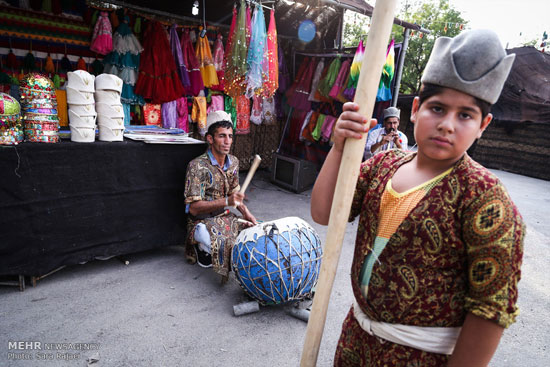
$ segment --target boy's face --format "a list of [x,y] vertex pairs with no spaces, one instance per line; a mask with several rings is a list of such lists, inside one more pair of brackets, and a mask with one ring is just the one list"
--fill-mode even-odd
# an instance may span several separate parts
[[208,135],[206,136],[208,143],[209,143],[214,154],[223,155],[227,155],[230,151],[232,143],[233,137],[233,128],[228,128],[219,127],[214,131],[214,136]]
[[452,164],[460,159],[466,151],[482,133],[491,121],[493,115],[489,114],[482,120],[482,111],[476,104],[473,96],[449,88],[443,88],[442,92],[428,98],[419,106],[418,96],[413,102],[411,121],[415,124],[414,133],[415,139],[418,145],[418,155],[436,162]]

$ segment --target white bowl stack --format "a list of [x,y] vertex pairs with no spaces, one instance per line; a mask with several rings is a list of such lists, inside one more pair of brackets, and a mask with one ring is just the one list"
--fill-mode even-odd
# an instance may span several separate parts
[[121,101],[121,94],[123,83],[122,79],[115,75],[109,74],[99,74],[95,80],[95,92],[96,108],[98,115],[97,119],[99,128],[99,140],[104,141],[123,141],[124,125],[124,110]]
[[97,115],[95,109],[94,90],[95,92],[94,81],[95,77],[86,71],[80,70],[72,72],[68,72],[67,76],[68,80],[66,89],[68,109],[69,125],[71,132],[71,141],[76,142],[95,142],[96,117]]

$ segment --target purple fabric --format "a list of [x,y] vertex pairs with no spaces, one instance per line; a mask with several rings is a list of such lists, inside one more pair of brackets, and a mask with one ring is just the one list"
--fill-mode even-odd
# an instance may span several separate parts
[[280,43],[278,46],[278,50],[279,82],[279,90],[284,92],[289,88],[290,78],[289,74],[284,58],[284,53],[282,49]]
[[176,68],[179,75],[182,83],[184,87],[188,87],[191,85],[187,69],[184,60],[180,42],[177,32],[175,23],[170,29],[170,40],[171,50],[176,62]]
[[176,100],[165,103],[163,103],[161,108],[162,112],[162,123],[164,128],[176,128],[178,115],[177,110],[177,100]]
[[327,115],[321,129],[322,137],[321,141],[327,142],[329,141],[332,133],[332,130],[333,126],[337,119],[333,116]]

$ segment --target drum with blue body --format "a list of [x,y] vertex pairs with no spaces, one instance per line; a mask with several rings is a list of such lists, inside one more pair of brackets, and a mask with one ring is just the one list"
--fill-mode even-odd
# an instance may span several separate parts
[[297,217],[288,217],[280,219],[262,223],[241,231],[232,250],[232,268],[238,281],[247,294],[257,300],[262,304],[277,304],[289,301],[303,299],[310,295],[317,281],[320,270],[322,254],[321,242],[316,232],[307,222]]

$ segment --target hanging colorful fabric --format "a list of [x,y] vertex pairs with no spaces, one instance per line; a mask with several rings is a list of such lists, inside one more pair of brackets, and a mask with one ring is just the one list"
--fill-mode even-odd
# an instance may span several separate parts
[[184,90],[178,75],[174,59],[170,51],[169,41],[166,32],[158,21],[154,21],[149,23],[144,40],[144,50],[140,59],[139,76],[135,86],[135,93],[149,99],[154,103],[163,103],[175,100],[183,96]]
[[224,95],[224,110],[231,115],[231,119],[233,122],[233,128],[236,129],[237,113],[236,107],[236,103],[234,98],[228,95]]
[[252,106],[252,110],[250,116],[250,121],[256,125],[260,125],[262,122],[262,101],[263,103],[262,97],[255,95],[252,98],[253,102]]
[[237,116],[236,129],[235,134],[242,135],[250,133],[250,101],[245,95],[241,95],[236,98],[237,110]]
[[288,101],[294,100],[293,99],[297,89],[308,66],[310,61],[310,57],[306,57],[301,63],[295,78],[292,85],[287,89],[286,90],[285,94],[287,98]]
[[199,67],[199,64],[195,54],[195,50],[191,41],[189,29],[185,29],[182,34],[181,41],[182,50],[184,61],[189,74],[190,86],[189,88],[186,88],[186,94],[190,94],[194,96],[198,95],[200,91],[204,89],[204,85]]
[[348,74],[350,69],[350,65],[351,61],[347,60],[342,63],[342,64],[338,73],[338,75],[329,93],[330,97],[336,100],[338,100],[338,95],[344,84],[347,79]]
[[245,93],[246,84],[245,86],[245,80],[247,69],[246,58],[247,60],[247,39],[246,16],[246,8],[244,0],[241,0],[235,31],[232,41],[232,50],[230,54],[230,58],[227,59],[227,64],[225,72],[225,84],[224,89],[225,93],[235,98]]
[[[219,83],[215,67],[214,68],[211,51],[207,36],[205,33],[204,37],[199,36],[197,39],[196,48],[196,56],[198,61],[201,74],[204,85],[209,88],[214,85],[218,85]],[[203,27],[200,27],[201,32],[202,31]]]
[[154,125],[161,126],[162,123],[161,118],[161,105],[159,104],[152,104],[146,103],[143,108],[145,125]]
[[267,97],[263,98],[262,105],[262,114],[263,124],[266,125],[271,125],[276,123],[275,108],[275,97],[273,96],[271,97]]
[[129,25],[130,18],[126,15],[120,23],[113,35],[113,51],[108,54],[103,60],[104,66],[102,72],[115,75],[123,80],[123,86],[121,96],[121,101],[126,104],[138,104],[142,105],[145,103],[143,97],[135,93],[134,86],[138,78],[138,69],[140,62],[140,54],[143,50],[143,47],[132,31]]
[[312,102],[319,102],[319,100],[315,97],[320,80],[321,80],[322,74],[325,68],[324,58],[323,58],[318,62],[312,81],[310,95],[309,94],[308,100]]
[[197,123],[198,127],[199,134],[204,137],[207,131],[206,127],[207,115],[207,105],[205,97],[193,97],[193,103],[191,117],[191,121]]
[[347,87],[344,92],[344,95],[347,99],[352,100],[354,99],[355,93],[363,59],[364,53],[364,49],[363,42],[361,39],[358,46],[352,62],[350,72],[350,76]]
[[379,86],[377,93],[376,100],[377,102],[382,101],[387,101],[392,99],[391,84],[394,74],[394,40],[392,40],[388,48],[387,53],[386,61],[383,67],[382,73]]
[[322,96],[329,97],[330,91],[336,80],[339,71],[341,67],[341,62],[340,57],[336,57],[331,63],[328,71],[326,76],[319,82],[318,89]]
[[266,45],[266,31],[264,15],[261,5],[255,7],[252,23],[252,33],[247,58],[248,72],[246,76],[246,90],[245,95],[250,99],[254,94],[258,94],[262,92],[263,83],[262,70],[262,64],[264,56],[264,52]]
[[224,49],[222,40],[223,36],[220,34],[218,34],[214,45],[213,62],[218,78],[219,84],[212,86],[212,90],[220,91],[223,92],[224,86],[224,65],[225,67],[224,58]]
[[277,33],[274,14],[274,10],[271,8],[269,27],[267,34],[267,43],[266,54],[264,58],[263,72],[268,75],[264,83],[264,96],[269,97],[273,96],[279,87],[278,53]]
[[187,68],[184,61],[180,40],[177,33],[177,27],[174,23],[170,28],[170,42],[171,50],[175,60],[176,64],[176,69],[181,81],[184,88],[188,88],[191,86]]
[[177,122],[177,128],[183,129],[185,132],[189,132],[188,119],[188,110],[187,99],[186,97],[182,97],[177,100],[177,111],[178,115]]
[[164,128],[176,128],[178,115],[177,110],[177,100],[163,103],[161,107],[162,115],[162,124]]
[[313,75],[315,68],[316,70],[317,61],[315,58],[311,58],[311,60],[308,65],[307,68],[303,74],[301,79],[292,98],[288,100],[288,104],[297,109],[305,111],[309,111],[311,108],[311,102],[308,100],[310,92]]
[[90,48],[91,50],[100,54],[105,55],[112,51],[113,46],[112,37],[112,27],[108,17],[108,12],[101,12],[99,17],[95,25],[91,43]]

